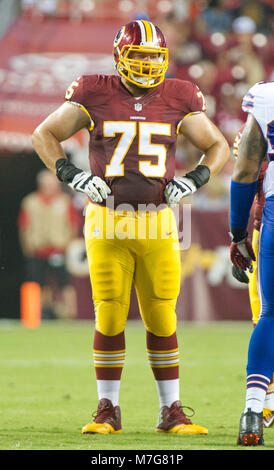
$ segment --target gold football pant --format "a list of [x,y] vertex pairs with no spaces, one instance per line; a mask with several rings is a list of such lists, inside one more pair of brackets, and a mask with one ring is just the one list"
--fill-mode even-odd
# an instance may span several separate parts
[[171,336],[176,330],[176,318],[175,307],[180,288],[180,271],[181,267],[179,246],[176,221],[171,208],[165,208],[157,212],[137,212],[115,211],[109,208],[89,203],[86,213],[85,226],[85,238],[95,312],[96,330],[107,336],[116,336],[124,330],[129,310],[132,282],[135,287],[140,311],[144,324],[148,332],[158,336],[165,337]]
[[252,246],[256,257],[256,261],[252,261],[253,272],[248,274],[249,278],[249,285],[248,283],[250,304],[252,313],[252,320],[254,324],[258,323],[260,311],[260,301],[257,288],[257,275],[258,255],[259,231],[254,228],[252,238]]

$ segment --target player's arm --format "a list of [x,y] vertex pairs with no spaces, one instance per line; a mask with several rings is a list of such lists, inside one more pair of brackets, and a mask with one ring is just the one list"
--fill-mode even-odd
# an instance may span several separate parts
[[232,180],[241,183],[253,183],[258,179],[262,163],[264,159],[267,149],[265,140],[259,125],[253,115],[249,113],[241,138],[238,151],[238,157],[235,164],[232,176]]
[[56,171],[56,163],[58,159],[66,158],[61,143],[71,137],[79,131],[89,125],[89,117],[81,108],[66,102],[46,118],[35,130],[32,136],[32,140],[33,146],[38,155],[48,168],[54,172]]
[[237,158],[232,176],[230,195],[230,229],[232,237],[232,241],[230,250],[232,263],[237,267],[243,269],[252,269],[252,260],[255,260],[255,255],[253,251],[251,243],[248,239],[247,227],[250,211],[257,189],[257,183],[261,166],[267,150],[265,139],[257,122],[253,115],[249,113],[246,123],[240,142]]
[[45,119],[35,130],[32,137],[33,147],[41,159],[49,169],[56,173],[59,180],[68,184],[72,189],[85,193],[95,202],[102,202],[110,193],[110,189],[102,179],[89,173],[85,172],[69,162],[60,143],[71,137],[80,130],[90,126],[90,118],[80,107],[66,102]]
[[183,134],[190,142],[204,154],[202,164],[208,167],[210,171],[210,178],[214,177],[222,168],[228,159],[230,154],[229,146],[224,136],[211,120],[207,116],[205,113],[202,112],[197,114],[193,114],[185,117],[182,122],[179,132]]
[[165,193],[168,204],[177,204],[181,198],[193,193],[198,189],[205,184],[220,171],[228,159],[230,154],[229,146],[223,135],[210,119],[202,112],[195,114],[190,114],[183,119],[179,130],[191,143],[204,154],[198,165],[194,170],[188,173],[183,177],[176,177],[167,185]]

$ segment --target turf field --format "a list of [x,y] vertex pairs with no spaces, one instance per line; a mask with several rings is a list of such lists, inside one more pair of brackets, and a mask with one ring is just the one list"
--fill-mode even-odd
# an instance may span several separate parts
[[[0,325],[0,360],[1,364],[0,450],[117,450],[158,450],[240,450],[235,444],[237,435],[239,418],[243,408],[245,391],[245,366],[248,341],[252,330],[252,323],[216,323],[204,325],[186,324],[178,328],[181,362],[181,397],[183,404],[194,408],[196,413],[192,421],[209,428],[208,436],[182,436],[159,434],[154,431],[158,413],[158,400],[152,373],[146,357],[144,328],[140,322],[128,321],[126,333],[127,357],[122,379],[120,401],[122,415],[123,433],[119,435],[81,435],[81,427],[89,421],[92,413],[97,407],[97,396],[95,378],[92,361],[92,339],[94,326],[92,322],[54,322],[44,323],[37,330],[27,330],[18,323],[2,321]],[[274,450],[274,429],[265,429],[265,446],[255,449]]]

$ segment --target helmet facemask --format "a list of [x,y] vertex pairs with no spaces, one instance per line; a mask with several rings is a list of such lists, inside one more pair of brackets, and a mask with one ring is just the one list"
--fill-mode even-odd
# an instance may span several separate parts
[[[117,70],[119,74],[135,85],[147,88],[158,86],[164,79],[165,74],[168,67],[168,49],[165,47],[156,46],[152,43],[146,43],[146,45],[126,45],[122,47],[121,51],[119,51],[119,56],[117,64]],[[146,56],[150,56],[148,55],[156,56],[155,60],[146,60]],[[138,54],[140,54],[140,59],[138,59]]]

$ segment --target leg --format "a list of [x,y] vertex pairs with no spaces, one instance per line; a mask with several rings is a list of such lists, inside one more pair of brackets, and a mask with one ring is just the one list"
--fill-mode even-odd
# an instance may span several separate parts
[[260,318],[251,336],[248,351],[246,403],[245,409],[240,422],[240,430],[238,439],[238,443],[244,445],[254,445],[263,444],[263,432],[262,428],[263,424],[263,406],[267,391],[274,369],[274,348],[273,344],[274,332],[274,306],[273,283],[274,250],[273,233],[264,224],[261,231],[261,238],[259,248],[259,277],[258,282],[261,301],[261,311]]
[[[248,353],[247,376],[258,374],[262,376],[262,380],[269,384],[274,368],[274,349],[273,345],[274,329],[274,306],[273,283],[274,250],[273,233],[269,231],[265,225],[262,228],[258,259],[259,261],[259,276],[258,280],[259,292],[261,300],[261,309],[260,318],[251,336]],[[248,405],[251,405],[251,408],[255,407],[257,411],[262,411],[262,403],[257,404],[249,402]],[[252,384],[249,388],[256,387],[256,381]],[[265,385],[261,384],[261,388],[266,392]]]
[[87,252],[96,318],[93,351],[99,401],[97,416],[94,421],[83,428],[82,433],[106,433],[121,432],[119,397],[120,381],[125,358],[125,347],[124,330],[128,313],[134,265],[134,260],[126,248],[117,241],[113,240],[98,239],[94,237],[87,240]]
[[[252,262],[253,268],[253,272],[249,274],[249,295],[250,303],[252,314],[252,320],[255,328],[259,320],[261,305],[257,287],[258,273],[258,256],[259,234],[259,230],[253,229],[252,243],[253,249],[257,260]],[[270,383],[268,387],[263,408],[264,426],[269,427],[274,424],[274,393],[273,374]]]
[[[162,239],[149,240],[147,249],[145,253],[138,253],[134,280],[142,318],[147,331],[147,346],[148,358],[155,378],[160,407],[160,414],[156,431],[161,432],[169,432],[183,434],[201,434],[208,433],[206,429],[191,423],[183,413],[179,397],[179,353],[176,332],[177,317],[175,311],[176,303],[180,288],[180,277],[181,267],[179,245],[175,234],[177,230],[173,226],[174,232],[168,238]],[[168,211],[159,215],[159,217],[167,217],[167,226],[171,215]]]

